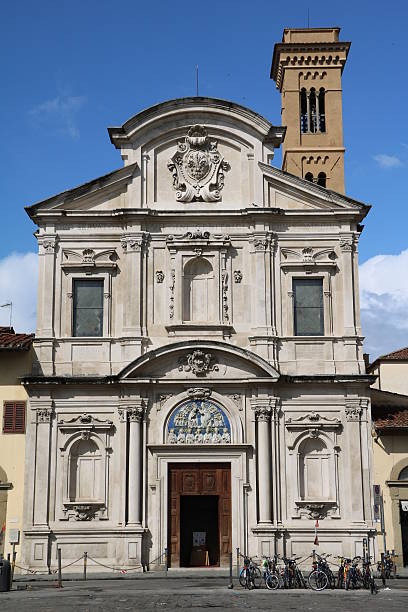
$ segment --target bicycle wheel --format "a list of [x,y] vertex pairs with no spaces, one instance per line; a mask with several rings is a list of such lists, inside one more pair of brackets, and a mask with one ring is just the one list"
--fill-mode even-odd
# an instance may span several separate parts
[[239,581],[240,585],[244,588],[246,587],[246,569],[244,568],[242,568],[239,575]]
[[275,590],[279,588],[280,583],[278,575],[276,574],[270,573],[272,574],[268,574],[265,580],[266,587],[271,590]]
[[251,568],[250,577],[254,588],[261,588],[263,580],[261,572],[259,568],[260,567],[254,566],[256,567]]
[[319,591],[323,590],[327,587],[328,583],[328,579],[326,574],[319,570],[315,570],[309,575],[308,580],[310,588],[315,591]]

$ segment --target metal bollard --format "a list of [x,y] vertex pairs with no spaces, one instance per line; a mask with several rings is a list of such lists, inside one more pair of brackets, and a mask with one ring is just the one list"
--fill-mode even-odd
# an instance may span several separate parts
[[15,550],[15,546],[13,543],[12,560],[11,566],[10,583],[10,588],[12,588],[13,581],[14,577],[15,566],[16,562],[16,558],[17,554]]
[[88,553],[86,552],[84,552],[84,559],[83,570],[84,580],[87,580],[87,561]]
[[239,560],[240,554],[240,550],[238,546],[236,549],[236,557],[237,565],[236,563],[237,571],[237,579],[239,579],[239,572],[240,564]]
[[228,589],[233,589],[233,553],[231,552],[230,551],[229,556],[230,567],[229,580]]
[[57,548],[57,552],[58,570],[58,582],[57,586],[58,588],[62,588],[62,576],[61,557],[61,549],[59,548]]
[[165,568],[166,575],[167,575],[168,569],[168,548],[165,548],[164,552]]

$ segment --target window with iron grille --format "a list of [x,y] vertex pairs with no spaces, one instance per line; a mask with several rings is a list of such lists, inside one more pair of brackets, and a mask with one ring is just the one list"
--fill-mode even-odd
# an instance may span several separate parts
[[103,296],[104,284],[103,280],[83,279],[76,279],[73,283],[73,336],[77,337],[90,336],[103,336]]
[[25,422],[26,402],[15,402],[5,401],[3,405],[3,433],[25,433]]
[[315,336],[324,335],[323,288],[323,279],[319,278],[303,279],[293,279],[294,305],[294,332],[296,336]]

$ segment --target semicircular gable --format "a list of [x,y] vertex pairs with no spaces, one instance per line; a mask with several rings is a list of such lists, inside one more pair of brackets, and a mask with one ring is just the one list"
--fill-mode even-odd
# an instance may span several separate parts
[[124,368],[118,375],[119,379],[134,379],[169,378],[173,380],[191,378],[196,380],[209,378],[213,379],[260,378],[258,377],[269,378],[273,381],[279,380],[279,373],[273,366],[258,355],[245,349],[218,341],[206,341],[190,341],[173,343],[153,350],[146,353]]

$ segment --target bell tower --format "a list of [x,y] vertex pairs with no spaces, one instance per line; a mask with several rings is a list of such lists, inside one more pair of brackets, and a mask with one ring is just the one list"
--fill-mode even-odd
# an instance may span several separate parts
[[275,44],[271,70],[271,77],[281,93],[281,105],[282,125],[288,127],[282,149],[282,170],[341,193],[345,193],[344,168],[344,155],[342,115],[342,97],[341,78],[351,43],[339,41],[340,28],[295,28],[284,29],[282,42]]

